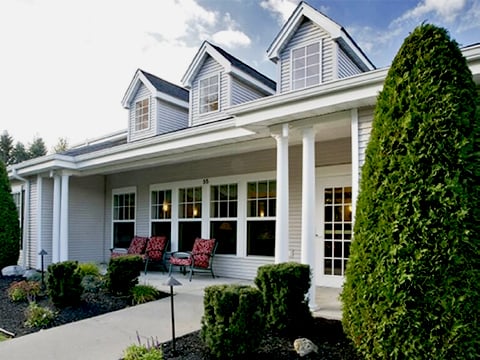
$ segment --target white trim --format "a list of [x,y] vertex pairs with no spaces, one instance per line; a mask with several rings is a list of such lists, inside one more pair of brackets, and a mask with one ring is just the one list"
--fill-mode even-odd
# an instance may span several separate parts
[[351,146],[352,168],[352,225],[355,219],[356,205],[356,200],[358,195],[359,183],[359,140],[358,131],[359,133],[358,124],[358,109],[356,108],[351,110]]
[[[133,219],[134,227],[134,236],[137,235],[136,229],[137,225],[138,198],[137,190],[137,186],[129,186],[131,187],[113,188],[111,192],[110,206],[111,216],[111,223],[110,221],[111,232],[110,247],[114,247],[114,220],[115,222],[114,215],[114,195],[131,194],[132,192],[135,196],[135,204],[134,221]],[[131,220],[125,221],[116,221],[121,222],[131,222]]]

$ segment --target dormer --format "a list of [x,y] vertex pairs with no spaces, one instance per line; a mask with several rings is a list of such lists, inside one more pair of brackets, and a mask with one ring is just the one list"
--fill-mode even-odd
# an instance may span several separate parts
[[188,106],[189,97],[188,90],[159,78],[142,70],[138,69],[133,78],[122,101],[123,107],[129,110],[128,125],[128,141],[134,141],[158,135],[185,128],[188,126]]
[[189,125],[193,126],[223,119],[227,116],[224,111],[231,106],[236,105],[259,98],[275,94],[276,90],[275,82],[236,58],[217,46],[205,41],[200,48],[182,79],[182,83],[190,92],[190,112]]
[[374,66],[345,30],[338,24],[305,2],[300,2],[295,10],[279,32],[267,51],[268,58],[278,65],[279,81],[277,92],[282,93],[294,90],[298,90],[322,84],[326,82],[350,76],[375,69]]

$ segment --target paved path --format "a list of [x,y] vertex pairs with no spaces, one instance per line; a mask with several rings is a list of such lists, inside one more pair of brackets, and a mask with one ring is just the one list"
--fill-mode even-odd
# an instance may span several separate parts
[[[144,343],[149,339],[153,338],[163,342],[171,340],[171,321],[170,298],[160,300],[128,308],[88,319],[27,335],[0,343],[0,359],[17,360],[90,360],[118,360],[122,355],[123,350],[130,345],[137,343],[137,331]],[[175,276],[183,285],[174,288],[175,332],[177,337],[199,329],[201,318],[203,314],[203,290],[205,286],[228,283],[251,284],[252,282],[243,280],[223,278],[212,279],[205,276],[198,276],[190,282],[181,275]],[[340,307],[337,300],[339,289],[317,288],[317,300],[318,310],[315,315],[338,319],[340,315]],[[163,284],[168,276],[153,272],[141,278],[140,283],[149,283],[168,293],[170,288]]]

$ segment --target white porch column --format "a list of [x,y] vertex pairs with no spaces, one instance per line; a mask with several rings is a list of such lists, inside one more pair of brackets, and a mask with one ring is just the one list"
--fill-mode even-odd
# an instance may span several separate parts
[[276,219],[275,242],[275,263],[288,262],[288,257],[289,221],[288,217],[289,215],[289,178],[288,139],[288,124],[283,124],[280,133],[273,135],[277,142],[277,172],[276,179],[277,183],[276,204]]
[[[37,244],[35,254],[36,252],[36,269],[41,269],[41,257],[39,253],[42,249],[44,245],[43,244],[44,239],[43,238],[43,205],[42,207],[43,199],[43,178],[39,175],[37,175],[37,205],[36,216],[37,222],[36,226],[37,230],[36,243]],[[24,252],[27,252],[27,248],[24,241]],[[26,197],[25,204],[29,204]],[[28,263],[24,262],[24,266]],[[29,248],[32,246],[30,244]]]
[[[54,180],[53,195],[53,217],[52,240],[52,249],[50,250],[52,252],[52,262],[56,263],[60,261],[60,225],[61,203],[61,177],[57,175],[52,176]],[[50,251],[45,249],[48,253]]]
[[311,286],[309,292],[309,305],[312,309],[316,307],[315,298],[316,292],[315,269],[315,215],[315,133],[313,127],[308,127],[303,129],[302,138],[303,145],[302,166],[302,193],[301,246],[301,263],[309,265],[312,271]]
[[61,204],[60,227],[60,261],[64,261],[68,260],[68,250],[69,238],[68,236],[69,228],[68,224],[69,220],[68,214],[69,210],[68,201],[69,203],[69,175],[62,175],[61,188]]

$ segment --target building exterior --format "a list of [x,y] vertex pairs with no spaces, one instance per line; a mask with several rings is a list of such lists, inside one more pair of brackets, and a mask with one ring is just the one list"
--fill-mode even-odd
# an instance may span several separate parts
[[[21,213],[23,234],[20,264],[34,268],[40,268],[40,249],[47,250],[46,263],[69,260],[105,262],[109,260],[111,247],[126,247],[133,235],[150,236],[164,234],[171,238],[171,251],[191,249],[195,237],[216,238],[219,242],[214,271],[220,276],[253,279],[259,266],[273,262],[296,261],[312,265],[315,285],[340,287],[342,283],[345,267],[348,260],[359,174],[369,136],[377,94],[381,89],[388,69],[376,69],[366,56],[342,27],[302,1],[268,48],[267,53],[278,69],[275,82],[208,41],[203,43],[182,79],[183,87],[172,84],[142,70],[136,72],[121,103],[128,112],[128,130],[100,138],[62,153],[37,158],[8,167],[12,190]],[[476,81],[480,85],[480,44],[462,49]]]

